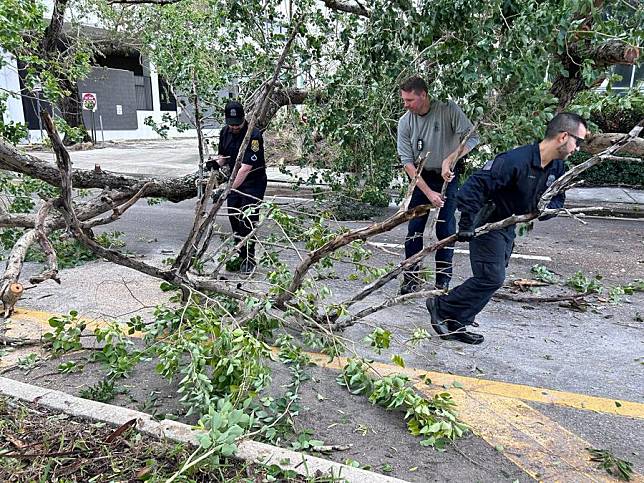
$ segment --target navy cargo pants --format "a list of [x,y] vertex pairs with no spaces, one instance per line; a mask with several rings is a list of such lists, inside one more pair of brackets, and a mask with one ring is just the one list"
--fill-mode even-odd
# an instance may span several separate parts
[[[450,236],[456,232],[456,224],[454,215],[456,208],[456,196],[458,189],[458,180],[461,170],[461,163],[459,162],[455,171],[455,179],[448,184],[445,196],[444,205],[439,211],[435,230],[437,239],[441,240]],[[423,237],[429,215],[428,213],[409,220],[407,235],[405,239],[405,259],[409,258],[423,249]],[[436,251],[435,255],[436,267],[435,285],[442,287],[448,287],[452,274],[453,244]],[[421,175],[423,179],[433,191],[441,193],[444,180],[439,172],[424,170]],[[409,203],[408,210],[430,202],[417,186],[413,192]]]
[[[252,232],[259,219],[259,205],[264,196],[266,187],[264,185],[255,190],[249,192],[250,196],[245,196],[244,193],[231,192],[228,197],[227,201],[229,221],[234,235],[234,240],[236,244]],[[254,263],[255,259],[255,236],[253,236],[240,248],[239,257],[242,261],[248,260]]]
[[513,249],[515,234],[514,225],[503,229],[487,233],[471,240],[469,244],[470,250],[470,260],[473,276],[446,294],[436,298],[438,314],[443,320],[456,320],[465,325],[472,324],[476,315],[485,307],[495,292],[503,285],[505,278],[505,270],[507,266]]

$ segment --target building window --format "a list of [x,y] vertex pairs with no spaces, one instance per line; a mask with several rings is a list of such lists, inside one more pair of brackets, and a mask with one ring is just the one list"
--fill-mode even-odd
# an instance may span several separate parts
[[642,81],[644,81],[644,66],[622,65],[616,65],[613,70],[613,73],[621,76],[621,80],[612,83],[612,88],[616,90],[627,90],[638,86],[641,88]]
[[136,107],[137,110],[153,110],[152,99],[151,85],[151,81],[150,77],[143,76],[139,76],[135,75],[134,78],[135,83]]
[[176,99],[173,94],[168,84],[159,76],[158,79],[159,94],[160,100],[160,111],[177,111],[177,104]]

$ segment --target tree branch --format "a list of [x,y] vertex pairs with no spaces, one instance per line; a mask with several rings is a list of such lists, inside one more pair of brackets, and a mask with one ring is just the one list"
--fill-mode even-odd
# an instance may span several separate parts
[[[178,202],[194,197],[197,191],[195,183],[198,175],[194,173],[180,178],[160,179],[150,178],[144,179],[103,171],[75,169],[71,171],[73,185],[77,188],[89,189],[94,188],[106,188],[131,191],[129,196],[133,195],[147,182],[153,183],[147,191],[146,197],[162,197],[174,202]],[[60,173],[54,165],[38,158],[21,152],[15,147],[0,139],[0,169],[21,173],[46,182],[54,186],[61,187]]]
[[74,235],[78,239],[99,256],[118,264],[157,278],[177,283],[176,277],[173,271],[162,270],[122,254],[118,251],[104,248],[89,237],[83,230],[72,205],[72,180],[71,161],[69,155],[60,138],[51,117],[47,111],[42,111],[42,118],[53,147],[60,173],[61,195],[59,199],[59,208],[67,224]]
[[146,182],[135,195],[123,204],[113,207],[113,213],[109,216],[101,219],[93,220],[88,223],[83,223],[82,227],[85,229],[91,228],[98,225],[110,223],[118,219],[124,212],[135,204],[139,199],[143,197],[147,190],[149,190],[153,186],[153,182]]
[[57,51],[57,46],[63,32],[64,18],[65,11],[69,0],[56,0],[54,4],[51,21],[46,29],[42,40],[40,46],[42,54],[45,59],[51,59]]
[[[611,146],[625,135],[622,133],[599,133],[588,138],[583,145],[583,151],[592,154],[596,154]],[[644,159],[644,139],[640,137],[637,137],[632,139],[625,145],[621,151]]]
[[370,12],[364,7],[357,3],[351,3],[339,0],[323,0],[326,7],[332,10],[345,12],[365,17],[370,17]]
[[344,233],[329,241],[319,248],[309,253],[298,266],[295,271],[291,283],[286,291],[281,294],[276,301],[276,306],[283,307],[293,296],[302,283],[305,275],[311,267],[325,256],[343,247],[356,240],[365,240],[370,237],[390,230],[395,227],[411,219],[422,215],[428,212],[433,208],[432,205],[427,204],[418,206],[410,210],[398,212],[384,221],[360,228]]
[[54,200],[47,200],[39,210],[36,217],[35,227],[36,237],[41,247],[47,258],[46,268],[41,274],[30,278],[31,284],[38,284],[48,279],[52,279],[59,284],[61,283],[58,274],[58,269],[56,253],[54,248],[47,236],[48,229],[45,224],[45,221],[49,211],[54,204]]
[[609,40],[599,45],[589,47],[584,39],[580,39],[567,44],[566,52],[558,56],[566,72],[566,75],[559,74],[552,83],[551,92],[559,101],[559,110],[561,110],[572,101],[578,93],[589,88],[584,79],[582,66],[585,59],[591,59],[597,69],[604,69],[615,64],[628,64],[633,65],[639,57],[639,49],[620,40],[614,39]]
[[612,39],[598,45],[589,47],[584,43],[579,41],[569,45],[568,54],[576,60],[592,59],[596,68],[603,68],[618,64],[634,65],[637,61],[640,55],[639,48],[620,40]]

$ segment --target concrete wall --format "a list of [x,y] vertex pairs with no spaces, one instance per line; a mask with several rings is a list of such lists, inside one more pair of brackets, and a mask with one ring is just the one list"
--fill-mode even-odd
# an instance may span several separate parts
[[[106,68],[93,68],[88,77],[78,83],[79,93],[88,92],[96,93],[98,106],[94,116],[96,130],[100,128],[99,115],[102,120],[104,130],[134,130],[138,129],[134,75],[131,71]],[[91,126],[91,111],[84,111],[83,116],[85,124],[89,130]]]
[[20,93],[20,85],[16,62],[13,56],[4,51],[0,50],[2,58],[1,64],[5,64],[0,69],[0,88],[2,88],[4,94],[8,94],[7,103],[7,109],[4,116],[4,121],[13,121],[17,123],[23,123],[25,122],[21,99],[20,95],[16,96],[5,92]]

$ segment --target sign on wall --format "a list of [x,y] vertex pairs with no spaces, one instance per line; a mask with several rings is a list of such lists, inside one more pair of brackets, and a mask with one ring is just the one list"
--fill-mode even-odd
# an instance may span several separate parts
[[85,92],[81,94],[81,98],[82,104],[83,109],[95,112],[97,108],[97,98],[96,93]]

